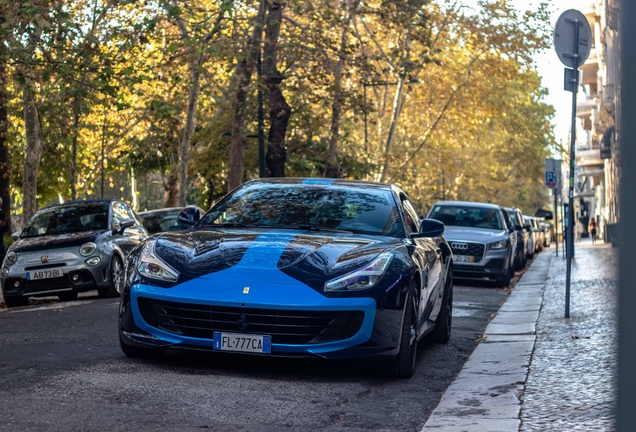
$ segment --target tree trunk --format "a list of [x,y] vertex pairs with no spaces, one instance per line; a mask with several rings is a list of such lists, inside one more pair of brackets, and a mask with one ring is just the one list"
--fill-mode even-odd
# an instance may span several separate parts
[[265,30],[266,35],[263,53],[263,74],[267,90],[266,97],[269,111],[270,127],[267,146],[266,163],[267,177],[284,177],[284,171],[286,160],[285,136],[291,114],[291,107],[287,104],[279,85],[285,77],[277,70],[277,57],[279,37],[284,5],[271,0],[267,2],[268,8]]
[[235,97],[233,115],[231,134],[231,145],[229,155],[229,163],[227,181],[227,186],[228,192],[236,188],[242,183],[244,167],[244,162],[246,139],[244,129],[247,113],[247,94],[252,75],[255,69],[262,38],[263,23],[265,14],[264,0],[261,0],[258,14],[255,19],[253,31],[248,41],[245,54],[245,58],[238,63],[236,68],[237,80],[238,84]]
[[31,90],[26,83],[23,88],[23,109],[26,133],[26,154],[23,181],[23,223],[26,224],[31,217],[37,210],[37,183],[40,163],[43,147],[43,139],[38,112],[34,97]]
[[[7,232],[12,234],[11,213],[10,177],[11,171],[8,143],[8,120],[7,99],[6,82],[7,77],[6,72],[6,49],[3,41],[0,41],[0,197],[2,200],[2,209],[6,215],[7,223]],[[2,16],[0,23],[5,23]]]
[[342,101],[343,97],[342,82],[342,73],[345,65],[346,49],[346,39],[350,24],[357,7],[358,1],[354,0],[349,8],[347,17],[343,23],[342,27],[338,57],[339,57],[334,72],[334,86],[331,125],[327,159],[325,165],[325,177],[332,178],[343,178],[343,172],[338,160],[337,153],[337,147],[339,139],[339,131],[342,114]]
[[172,172],[169,176],[167,182],[164,183],[164,191],[163,207],[175,207],[179,206],[179,194],[178,173]]
[[[220,25],[226,13],[226,8],[222,7],[211,31],[201,40],[199,55],[192,59],[190,66],[191,87],[190,89],[183,137],[179,149],[178,174],[178,205],[182,206],[186,206],[187,172],[188,154],[193,133],[196,121],[196,110],[198,102],[200,86],[200,79],[201,69],[205,59],[205,51],[211,38],[220,31]],[[183,36],[187,36],[187,29],[183,20],[181,18],[177,21]],[[226,3],[231,3],[231,1],[226,1]]]
[[393,110],[390,127],[388,133],[384,151],[384,161],[380,181],[385,182],[389,174],[391,160],[390,153],[391,147],[397,124],[401,112],[402,104],[402,97],[405,84],[405,78],[400,76],[398,79],[397,88],[394,99]]
[[71,200],[77,200],[77,195],[76,185],[77,181],[77,144],[79,132],[79,123],[81,111],[81,99],[77,94],[74,99],[73,108],[73,128],[71,166],[70,180],[71,196]]

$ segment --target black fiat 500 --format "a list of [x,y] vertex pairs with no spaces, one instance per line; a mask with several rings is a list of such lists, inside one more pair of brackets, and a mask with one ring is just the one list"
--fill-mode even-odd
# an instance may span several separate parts
[[392,185],[325,179],[274,179],[250,181],[230,193],[198,221],[198,211],[185,208],[179,218],[193,227],[189,230],[155,235],[141,243],[129,256],[119,322],[121,348],[127,356],[157,355],[168,349],[186,349],[244,353],[249,355],[330,358],[368,358],[388,362],[387,371],[393,376],[408,377],[412,375],[418,342],[428,333],[434,340],[444,343],[450,338],[452,313],[452,254],[443,236],[444,224],[431,220],[420,221],[405,192]]

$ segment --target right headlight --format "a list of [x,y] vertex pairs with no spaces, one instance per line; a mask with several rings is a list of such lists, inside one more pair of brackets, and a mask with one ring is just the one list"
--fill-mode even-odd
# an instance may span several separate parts
[[154,253],[155,240],[151,239],[146,242],[139,258],[138,271],[142,276],[166,282],[177,282],[180,273],[174,269]]
[[9,251],[6,255],[5,260],[5,264],[9,266],[10,266],[16,263],[17,261],[17,255],[15,252],[11,251]]
[[84,244],[80,247],[79,251],[82,256],[89,256],[93,254],[96,250],[97,248],[96,244],[92,242],[89,242]]
[[508,240],[504,240],[495,242],[489,244],[489,248],[492,250],[499,250],[507,248],[509,244]]
[[326,282],[324,286],[324,291],[335,291],[358,290],[370,288],[376,285],[384,275],[393,257],[393,253],[387,252],[381,254],[372,262],[363,268],[344,275]]

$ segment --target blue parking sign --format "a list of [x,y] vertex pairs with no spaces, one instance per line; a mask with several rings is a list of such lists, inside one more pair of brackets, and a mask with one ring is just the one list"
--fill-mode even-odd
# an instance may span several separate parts
[[545,172],[545,186],[549,188],[553,188],[557,187],[558,183],[558,178],[555,172],[551,172],[547,171],[549,172]]

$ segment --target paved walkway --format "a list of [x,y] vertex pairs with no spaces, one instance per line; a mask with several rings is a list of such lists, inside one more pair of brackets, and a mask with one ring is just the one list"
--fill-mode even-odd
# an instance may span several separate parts
[[477,347],[424,426],[423,431],[558,431],[600,431],[613,430],[617,325],[615,298],[617,286],[617,250],[605,245],[593,246],[589,242],[577,244],[571,292],[570,319],[564,319],[565,259],[554,257],[554,247],[541,253],[516,285],[509,298],[486,329],[483,342]]

